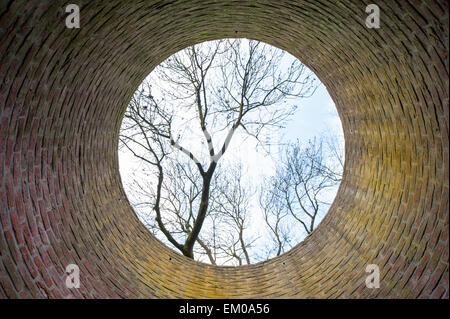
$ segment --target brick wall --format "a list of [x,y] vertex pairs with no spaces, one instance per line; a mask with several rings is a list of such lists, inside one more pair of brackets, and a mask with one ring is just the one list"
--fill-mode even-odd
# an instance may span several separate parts
[[[390,0],[302,1],[292,0],[216,1],[211,0],[171,1],[103,1],[73,0],[81,9],[81,29],[65,28],[65,6],[70,2],[54,0],[1,0],[0,8],[0,298],[186,297],[212,297],[449,298],[449,175],[448,5],[446,1]],[[225,37],[244,37],[255,38],[289,51],[314,71],[325,85],[335,102],[342,120],[346,143],[346,163],[343,181],[331,210],[313,234],[286,254],[263,263],[236,268],[211,266],[192,261],[170,250],[150,235],[134,214],[124,194],[118,170],[117,145],[121,118],[133,92],[148,73],[165,58],[188,45]],[[365,5],[373,1],[381,8],[381,29],[368,29],[365,25]],[[72,263],[77,264],[81,271],[81,289],[68,289],[65,285],[65,266]],[[366,264],[378,264],[381,272],[380,289],[365,288]]]

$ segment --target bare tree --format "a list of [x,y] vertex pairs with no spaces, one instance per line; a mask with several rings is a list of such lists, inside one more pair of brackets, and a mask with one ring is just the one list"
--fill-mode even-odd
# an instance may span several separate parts
[[[189,47],[167,59],[153,72],[150,80],[144,82],[135,94],[126,112],[120,135],[121,145],[150,167],[156,183],[152,184],[152,194],[145,202],[151,201],[157,226],[171,244],[187,257],[194,258],[194,246],[197,242],[207,251],[207,245],[198,235],[210,210],[211,185],[219,161],[225,153],[235,132],[259,138],[261,131],[280,127],[297,107],[290,102],[290,98],[309,97],[316,88],[313,75],[298,61],[291,62],[287,68],[280,68],[284,53],[257,41],[223,40]],[[185,161],[180,162],[179,154],[183,154],[190,164]],[[171,210],[175,217],[171,218],[163,216]],[[220,147],[216,149],[215,139],[221,139]],[[176,236],[177,232],[182,233],[186,236]],[[214,259],[210,249],[210,261]]]
[[[269,185],[274,188],[267,189],[263,186],[259,194],[259,204],[266,224],[269,232],[271,245],[266,245],[265,255],[260,259],[266,260],[272,256],[278,256],[285,252],[290,247],[292,236],[289,225],[289,223],[285,223],[289,216],[289,212],[283,198],[277,191],[280,185],[270,184]],[[271,183],[277,183],[277,180],[272,180]]]
[[218,196],[215,197],[215,209],[223,218],[221,225],[228,225],[227,230],[228,240],[224,241],[219,247],[225,256],[237,260],[238,265],[242,265],[245,260],[245,264],[251,264],[251,255],[249,251],[253,244],[257,238],[246,233],[250,222],[250,211],[252,208],[252,199],[255,192],[252,188],[249,182],[244,180],[242,164],[228,167],[223,175],[227,181],[222,181],[218,189]]
[[326,192],[340,183],[342,177],[343,163],[343,155],[342,150],[338,148],[338,142],[330,136],[324,144],[323,138],[310,140],[307,144],[303,145],[298,141],[287,145],[283,150],[281,160],[274,175],[266,181],[267,187],[261,192],[260,205],[270,232],[277,256],[286,249],[290,247],[293,237],[288,226],[298,222],[308,236],[317,225],[316,221],[320,212],[325,212],[331,204]]

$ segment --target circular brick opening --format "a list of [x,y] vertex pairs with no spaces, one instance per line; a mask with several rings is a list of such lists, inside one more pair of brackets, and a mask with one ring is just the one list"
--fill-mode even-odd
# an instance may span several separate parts
[[[263,297],[356,297],[448,297],[448,188],[448,130],[448,4],[443,0],[412,5],[408,2],[378,1],[381,12],[381,29],[367,29],[365,7],[360,1],[313,1],[309,2],[260,0],[252,2],[181,1],[153,4],[146,2],[137,3],[80,1],[81,29],[66,29],[63,2],[30,1],[25,3],[13,1],[0,5],[0,173],[0,296],[5,297]],[[313,234],[286,254],[263,263],[236,268],[212,266],[192,261],[172,251],[150,235],[131,210],[123,190],[118,172],[117,143],[121,118],[135,88],[155,66],[171,54],[191,44],[225,37],[254,38],[288,51],[307,65],[327,87],[341,117],[346,143],[344,178],[330,211]],[[378,264],[381,276],[380,289],[368,289],[365,285],[367,264]],[[67,289],[65,268],[70,264],[79,265],[81,284],[79,289]]]
[[[320,149],[323,159],[322,165],[326,165],[339,181],[329,179],[312,199],[318,201],[318,211],[314,213],[312,206],[306,206],[308,212],[314,215],[313,231],[326,214],[337,193],[343,168],[345,143],[343,139],[342,124],[329,93],[313,72],[304,67],[302,79],[312,78],[312,93],[277,103],[274,108],[289,108],[298,104],[292,115],[287,116],[282,125],[274,129],[261,130],[258,140],[246,133],[243,128],[239,128],[233,137],[225,156],[219,160],[217,169],[214,177],[236,167],[236,163],[242,166],[242,172],[245,176],[245,182],[238,186],[245,191],[256,190],[254,194],[244,197],[251,201],[245,214],[244,241],[247,246],[247,251],[251,264],[267,260],[276,256],[278,246],[275,239],[264,219],[264,213],[257,199],[264,194],[260,189],[266,181],[276,176],[273,169],[283,167],[279,162],[287,150],[286,144],[301,146],[304,153],[308,144]],[[121,123],[118,153],[120,173],[122,185],[135,214],[151,233],[177,253],[181,253],[159,229],[153,208],[155,192],[150,176],[156,181],[158,175],[154,166],[147,163],[143,158],[150,159],[153,155],[148,149],[142,148],[142,142],[148,139],[139,131],[133,131],[134,121],[129,122],[126,112]],[[127,107],[128,117],[130,110],[137,102],[142,111],[141,115],[147,116],[149,98],[142,98],[143,90],[152,97],[160,108],[171,108],[176,101],[167,102],[167,95],[180,93],[182,85],[168,86],[172,83],[158,73],[158,68],[177,54],[182,53],[186,54],[188,48],[184,48],[168,58],[149,73],[135,92]],[[177,135],[176,130],[183,131],[191,126],[200,128],[198,121],[186,118],[186,109],[181,108],[173,117],[179,119],[172,127],[173,136],[179,138],[178,143],[195,155],[206,170],[209,158],[201,157],[207,149],[202,136],[195,130]],[[295,200],[291,207],[299,209],[297,217],[305,223],[305,227],[292,216],[284,216],[277,227],[284,230],[279,232],[280,236],[288,236],[282,247],[285,253],[309,235],[305,230],[312,222]],[[162,139],[163,145],[173,152],[163,161],[165,174],[164,181],[180,178],[189,186],[194,185],[184,174],[176,177],[168,175],[169,167],[168,163],[176,163],[170,155],[178,155],[177,160],[185,167],[192,163],[185,154],[170,146],[169,140]],[[179,234],[184,230],[169,223],[175,216],[169,201],[164,204],[160,204],[163,223],[178,243],[183,244],[185,239]],[[231,247],[224,237],[229,232],[238,232],[237,228],[228,226],[229,221],[219,221],[215,226],[218,231],[214,243],[224,248]],[[287,52],[275,47],[268,45],[267,53],[277,57],[282,53],[283,57],[276,66],[287,72],[287,66],[293,62],[302,63]],[[208,91],[221,84],[210,82],[221,76],[222,71],[218,71],[218,63],[213,64],[207,82],[208,102],[210,106],[217,94]],[[199,236],[212,249],[213,235],[213,226],[207,215]],[[226,266],[239,266],[237,259],[219,251],[214,257],[217,265]],[[218,125],[210,124],[209,130],[216,148],[224,142],[225,136],[218,133]],[[194,250],[194,260],[211,264],[211,260],[206,255],[201,246],[197,244]],[[318,178],[305,183],[305,187],[318,187],[319,183],[324,183],[319,174]],[[243,43],[240,53],[245,57],[248,39],[240,39]],[[199,44],[197,50],[205,49],[205,44],[216,46],[217,40]],[[187,219],[187,211],[179,210],[177,214]],[[271,216],[270,222],[271,227],[275,227],[275,216]],[[240,256],[242,264],[247,264],[242,251]],[[306,168],[303,173],[296,178],[306,178]],[[174,193],[181,185],[177,183],[175,188],[170,188]],[[302,201],[303,206],[309,204],[306,197]],[[169,77],[180,74],[169,71]],[[195,184],[201,188],[202,183],[198,179]],[[198,196],[193,205],[198,205],[200,199]],[[267,115],[271,111],[265,110],[260,114]],[[224,56],[216,57],[214,61],[221,60]],[[143,138],[136,143],[136,137]],[[209,214],[217,213],[212,209]],[[129,140],[125,136],[134,138]],[[163,90],[169,88],[168,92]]]

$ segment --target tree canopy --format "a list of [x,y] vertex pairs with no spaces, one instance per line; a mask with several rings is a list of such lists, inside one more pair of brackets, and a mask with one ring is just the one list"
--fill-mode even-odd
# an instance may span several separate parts
[[[300,99],[310,97],[317,87],[316,77],[297,59],[287,58],[285,52],[260,42],[242,39],[226,39],[194,45],[174,54],[157,67],[135,92],[124,116],[120,134],[120,148],[129,152],[142,162],[141,171],[133,180],[133,206],[143,215],[144,224],[155,234],[162,235],[165,240],[187,257],[194,258],[194,254],[205,255],[212,264],[234,260],[235,264],[252,263],[249,250],[257,239],[246,231],[251,220],[255,194],[260,193],[261,210],[272,233],[277,233],[276,228],[270,228],[275,205],[275,196],[284,210],[292,205],[292,190],[287,191],[289,200],[281,199],[280,188],[289,188],[296,185],[296,157],[300,155],[300,148],[286,148],[286,160],[277,170],[277,177],[273,177],[264,189],[259,189],[246,180],[242,165],[221,159],[227,156],[232,159],[233,154],[227,155],[228,147],[236,134],[246,135],[264,146],[262,137],[282,127],[296,111]],[[328,187],[339,180],[320,158],[315,158],[324,167],[309,163],[304,168],[314,175],[322,174],[324,181],[316,187]],[[322,143],[320,149],[308,148],[313,154],[305,153],[308,160],[322,153]],[[315,221],[309,222],[305,229],[312,230]],[[307,190],[318,193],[314,187]],[[299,217],[298,221],[305,225],[303,219]],[[303,193],[301,200],[309,197]]]

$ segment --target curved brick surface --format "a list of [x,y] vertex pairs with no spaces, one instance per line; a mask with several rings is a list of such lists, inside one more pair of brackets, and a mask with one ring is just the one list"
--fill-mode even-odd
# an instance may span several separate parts
[[[353,297],[357,298],[396,297],[449,298],[448,247],[449,186],[448,35],[448,4],[444,1],[375,1],[381,7],[381,29],[365,28],[365,5],[360,0],[320,1],[275,0],[233,1],[194,0],[190,1],[73,1],[81,6],[81,29],[68,29],[64,26],[66,1],[34,0],[2,0],[0,8],[0,297],[203,297]],[[255,38],[287,50],[298,57],[316,73],[332,95],[342,120],[346,142],[346,164],[343,182],[329,214],[309,238],[284,255],[261,264],[236,268],[215,267],[194,262],[171,251],[150,235],[134,215],[124,194],[118,171],[117,143],[121,117],[133,92],[146,75],[164,58],[190,44],[229,36]],[[81,271],[81,289],[65,288],[65,266],[71,263],[79,264]],[[378,264],[381,272],[381,288],[365,289],[366,264]]]

